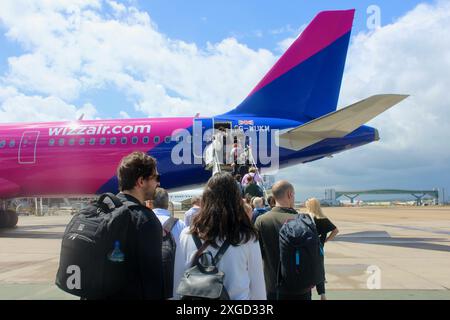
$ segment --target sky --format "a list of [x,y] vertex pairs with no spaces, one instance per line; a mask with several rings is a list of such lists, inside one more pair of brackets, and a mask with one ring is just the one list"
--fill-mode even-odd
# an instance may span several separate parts
[[[343,0],[293,1],[239,0],[151,1],[68,0],[64,1],[36,0],[1,0],[0,8],[0,122],[52,121],[77,119],[83,113],[86,119],[135,118],[167,116],[192,116],[198,112],[205,117],[223,113],[239,104],[316,14],[323,10],[356,8],[356,13],[338,107],[343,107],[374,94],[385,93],[411,94],[408,99],[368,123],[380,131],[380,141],[321,160],[281,170],[277,179],[288,179],[294,183],[299,201],[312,196],[323,197],[325,189],[331,188],[348,190],[382,188],[422,189],[445,188],[450,195],[450,109],[448,95],[450,84],[450,0],[355,1]],[[372,27],[374,8],[380,13],[380,25]]]

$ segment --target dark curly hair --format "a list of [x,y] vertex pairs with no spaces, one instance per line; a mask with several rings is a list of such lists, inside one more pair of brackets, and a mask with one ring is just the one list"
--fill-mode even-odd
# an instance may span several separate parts
[[218,247],[216,240],[223,240],[227,239],[231,245],[236,246],[258,238],[257,233],[250,219],[247,215],[243,206],[243,202],[240,191],[234,178],[228,173],[218,173],[210,178],[204,190],[202,198],[202,206],[199,213],[194,218],[190,230],[191,233],[195,234],[204,241],[208,241],[213,247]]
[[152,157],[142,152],[136,151],[122,158],[118,168],[117,169],[117,173],[119,188],[120,191],[128,190],[132,190],[135,186],[138,179],[142,177],[146,179],[155,173],[156,169],[156,160]]

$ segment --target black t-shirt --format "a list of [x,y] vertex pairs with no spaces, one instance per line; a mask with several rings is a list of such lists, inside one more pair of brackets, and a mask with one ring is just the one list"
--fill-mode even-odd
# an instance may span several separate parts
[[128,235],[128,248],[130,256],[130,260],[128,265],[130,278],[126,287],[111,299],[164,299],[163,288],[162,247],[162,227],[160,222],[153,211],[144,206],[135,198],[127,194],[120,193],[116,196],[122,201],[130,201],[139,205],[130,209],[131,213],[131,223]]
[[314,221],[316,225],[317,232],[318,232],[321,243],[324,245],[328,233],[336,229],[336,226],[327,218],[320,219],[314,218]]

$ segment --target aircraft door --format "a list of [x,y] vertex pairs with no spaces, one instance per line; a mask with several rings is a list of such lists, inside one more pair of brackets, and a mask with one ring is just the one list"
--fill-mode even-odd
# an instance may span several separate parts
[[18,156],[18,160],[19,164],[36,164],[36,151],[37,143],[39,135],[39,131],[25,131],[22,136],[20,143]]
[[205,149],[207,144],[212,141],[212,137],[213,133],[212,130],[213,126],[213,122],[212,118],[195,118],[193,124],[193,147],[192,151],[194,156],[195,163],[203,163],[197,161],[203,159],[203,153]]

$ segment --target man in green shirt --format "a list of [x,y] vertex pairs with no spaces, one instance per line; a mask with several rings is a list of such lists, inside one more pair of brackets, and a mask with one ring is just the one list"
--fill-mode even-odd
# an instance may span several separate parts
[[[279,262],[280,253],[279,248],[279,230],[286,221],[296,217],[297,212],[294,208],[295,200],[295,191],[293,186],[287,181],[282,180],[274,184],[272,188],[272,193],[277,205],[270,211],[260,216],[256,219],[255,226],[258,231],[264,265],[264,272],[267,294],[267,299],[272,300],[277,299],[277,273]],[[288,299],[311,300],[311,289],[304,292],[296,293],[279,292],[278,299]]]

